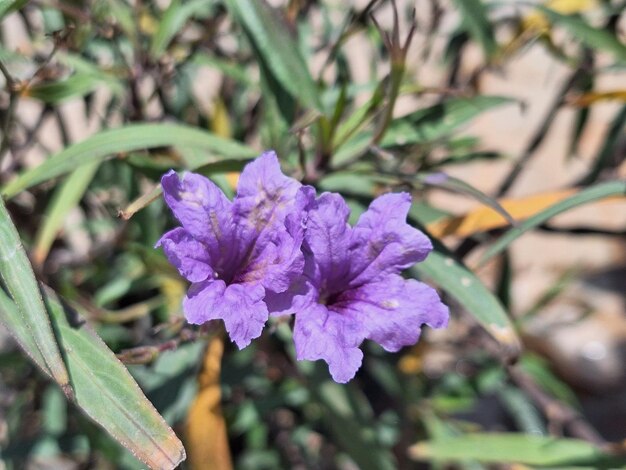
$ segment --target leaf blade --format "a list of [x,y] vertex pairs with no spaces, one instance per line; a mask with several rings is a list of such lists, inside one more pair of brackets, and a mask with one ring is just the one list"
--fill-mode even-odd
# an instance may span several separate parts
[[294,45],[295,41],[275,11],[265,1],[243,0],[227,0],[227,5],[237,19],[244,27],[254,45],[264,61],[280,83],[293,97],[308,107],[323,112],[322,107],[315,83],[311,76],[306,63]]
[[445,291],[457,300],[487,331],[493,337],[503,346],[510,357],[517,357],[521,350],[521,343],[512,323],[500,302],[474,274],[464,266],[450,256],[443,247],[438,247],[435,251],[431,252],[425,261],[419,263],[410,269],[410,273],[417,273],[420,278],[426,277],[431,279]]
[[[24,326],[26,334],[31,338],[27,345],[27,352],[32,358],[41,358],[41,363],[52,377],[57,381],[65,393],[71,395],[68,372],[62,357],[46,310],[40,293],[38,284],[25,251],[20,240],[18,233],[1,198],[0,199],[0,275],[8,291],[15,302],[16,309],[10,312],[11,318],[5,318],[6,314],[0,315],[0,319],[9,324],[20,323],[20,327]],[[12,335],[20,334],[21,330],[8,329]]]
[[564,438],[512,433],[476,433],[422,442],[414,446],[410,450],[411,455],[417,459],[452,460],[452,461],[470,459],[486,462],[517,462],[532,465],[548,466],[573,464],[585,462],[600,462],[608,457],[599,448],[587,442],[578,439]]
[[[42,164],[21,174],[15,179],[9,182],[0,192],[7,198],[11,198],[21,191],[30,187],[74,170],[78,166],[94,161],[102,161],[117,153],[166,146],[199,148],[215,154],[235,159],[256,156],[256,152],[249,147],[231,140],[218,137],[211,133],[187,126],[172,124],[137,124],[115,129],[103,131],[65,149],[49,158]],[[219,160],[219,158],[210,158],[207,162]]]
[[561,213],[584,204],[609,197],[626,194],[626,181],[614,181],[596,185],[585,189],[559,202],[536,214],[517,226],[507,232],[488,248],[481,258],[479,264],[483,264],[504,250],[515,240],[528,231],[540,225],[555,216]]
[[[74,392],[73,400],[88,416],[102,427],[116,440],[151,468],[166,469],[174,469],[185,457],[185,451],[177,437],[146,398],[126,369],[104,343],[85,322],[76,311],[65,305],[61,301],[51,289],[43,288],[43,295],[66,360]],[[18,308],[5,293],[0,290],[0,311],[3,319],[15,317],[10,313]],[[15,327],[20,333],[16,338],[22,347],[29,344],[27,330],[9,321],[10,326]],[[35,359],[35,363],[49,376],[48,371],[39,360]]]

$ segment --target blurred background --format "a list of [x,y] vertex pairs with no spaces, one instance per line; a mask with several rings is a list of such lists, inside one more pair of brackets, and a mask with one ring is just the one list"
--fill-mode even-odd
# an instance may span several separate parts
[[[39,279],[74,304],[131,372],[153,404],[183,440],[189,458],[182,468],[336,468],[345,469],[426,468],[622,467],[626,432],[626,159],[626,18],[623,1],[550,0],[546,2],[417,0],[413,1],[222,1],[34,0],[0,2],[0,59],[4,86],[0,96],[0,188]],[[277,150],[285,172],[322,190],[340,191],[350,202],[354,220],[377,194],[399,189],[412,191],[415,203],[409,220],[436,240],[436,253],[407,274],[436,286],[451,309],[451,325],[444,331],[424,331],[419,345],[390,355],[374,344],[364,344],[365,362],[357,377],[345,387],[331,382],[325,365],[295,362],[288,319],[274,320],[261,338],[241,352],[223,339],[219,323],[195,327],[184,324],[180,303],[187,286],[152,245],[174,222],[159,197],[158,179],[168,168],[196,170],[210,177],[232,197],[238,171],[254,156],[269,148]],[[86,417],[34,368],[5,332],[0,343],[0,443],[4,468],[140,468],[141,464]],[[216,139],[202,144],[195,130]]]

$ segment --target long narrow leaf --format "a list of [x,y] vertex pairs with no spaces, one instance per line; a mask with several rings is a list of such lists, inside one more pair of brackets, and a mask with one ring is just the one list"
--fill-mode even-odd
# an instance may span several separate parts
[[198,148],[206,151],[210,154],[204,163],[208,163],[219,160],[218,156],[234,159],[255,157],[256,152],[250,148],[234,141],[222,138],[208,132],[185,126],[173,124],[138,124],[112,130],[103,131],[65,149],[49,158],[42,164],[21,174],[2,189],[1,194],[8,198],[12,197],[27,188],[67,173],[82,165],[96,161],[103,161],[117,153],[166,146],[172,146],[180,148]]
[[474,274],[461,264],[443,252],[444,248],[439,246],[438,251],[431,252],[425,261],[416,265],[411,271],[417,272],[421,278],[425,277],[433,280],[446,292],[454,298],[500,343],[505,347],[508,355],[515,357],[520,353],[521,344],[513,325],[500,302]]
[[0,275],[6,288],[15,302],[16,307],[9,312],[5,311],[0,312],[0,321],[7,324],[9,332],[13,335],[17,335],[16,330],[10,326],[18,323],[29,337],[30,341],[25,349],[26,353],[35,360],[39,359],[43,368],[58,382],[66,395],[70,396],[72,392],[67,371],[53,332],[48,314],[43,303],[38,284],[25,251],[20,240],[18,233],[1,198],[0,199]]
[[530,465],[547,466],[587,465],[592,466],[605,464],[608,456],[595,446],[583,440],[511,433],[477,433],[422,442],[413,446],[410,450],[411,455],[417,459],[421,459],[451,461],[472,459],[484,462],[516,462]]
[[[74,391],[73,401],[84,412],[107,431],[109,435],[132,452],[136,457],[154,469],[174,469],[185,457],[184,448],[173,432],[143,394],[127,370],[77,312],[61,302],[51,289],[43,289],[44,298],[68,368],[70,380]],[[8,328],[15,334],[15,338],[23,349],[27,350],[33,347],[33,340],[28,329],[20,320],[18,308],[4,292],[0,289],[0,317]],[[47,374],[51,375],[42,356],[32,356],[33,361]]]
[[227,5],[244,27],[254,45],[262,57],[263,61],[275,76],[280,83],[293,97],[301,102],[306,106],[321,112],[322,108],[315,84],[311,76],[306,63],[300,54],[294,39],[274,9],[263,0],[227,0]]
[[463,24],[469,33],[482,47],[487,58],[491,58],[497,52],[498,48],[494,33],[488,18],[485,6],[481,0],[455,0],[455,3],[459,10],[463,19]]
[[553,217],[570,209],[598,200],[613,196],[622,195],[626,194],[626,181],[614,181],[596,185],[588,188],[564,200],[553,205],[510,230],[488,248],[480,260],[480,264],[483,264],[504,250],[515,240],[528,231],[536,227],[549,220]]
[[574,36],[585,44],[592,48],[603,50],[612,54],[622,62],[626,62],[626,46],[619,41],[616,36],[610,33],[606,30],[596,28],[588,24],[584,19],[579,16],[562,14],[550,9],[540,6],[536,7],[547,15],[550,20],[559,25],[565,28]]
[[87,188],[91,182],[99,166],[100,162],[96,161],[83,166],[78,167],[56,191],[46,211],[46,219],[40,226],[36,236],[36,240],[32,254],[34,263],[41,264],[46,258],[51,246],[65,219],[68,214],[78,203],[82,198]]

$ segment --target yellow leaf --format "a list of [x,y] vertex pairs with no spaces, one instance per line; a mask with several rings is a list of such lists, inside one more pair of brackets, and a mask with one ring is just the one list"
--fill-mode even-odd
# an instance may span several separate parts
[[[594,8],[597,4],[597,0],[549,0],[544,2],[543,6],[558,13],[569,15],[570,14],[574,14]],[[538,11],[534,11],[525,17],[522,22],[525,29],[533,29],[537,31],[547,32],[550,28],[550,24],[544,14]]]
[[[507,226],[508,222],[501,214],[489,207],[481,206],[464,215],[448,217],[436,221],[428,225],[427,229],[434,237],[439,238],[450,236],[466,237],[477,233]],[[524,220],[578,192],[578,189],[566,189],[519,198],[511,198],[499,200],[500,205],[517,221]],[[615,200],[618,196],[604,199],[604,201]]]
[[210,122],[210,127],[212,132],[221,137],[228,138],[232,136],[230,120],[227,108],[222,100],[218,96],[214,102],[214,107]]
[[568,103],[571,105],[581,107],[586,107],[590,105],[599,101],[606,101],[613,100],[617,101],[626,102],[626,90],[615,90],[599,92],[592,92],[580,95],[568,100]]
[[232,470],[232,464],[228,442],[226,426],[221,409],[220,371],[224,345],[221,335],[216,335],[209,342],[204,357],[203,366],[198,378],[198,393],[188,412],[186,427],[186,447],[188,454],[188,462],[192,470]]
[[[530,40],[540,36],[552,43],[550,22],[543,13],[537,10],[534,10],[521,20],[521,30],[502,48],[502,56],[506,57],[514,53]],[[594,8],[597,4],[597,0],[549,0],[543,3],[543,6],[561,14],[574,14]]]
[[[506,219],[500,214],[489,207],[481,206],[465,215],[445,218],[428,225],[429,232],[437,238],[453,235],[463,237],[508,225]],[[568,189],[559,191],[545,193],[517,199],[503,199],[498,202],[516,220],[525,219],[558,202],[574,194],[576,190]]]

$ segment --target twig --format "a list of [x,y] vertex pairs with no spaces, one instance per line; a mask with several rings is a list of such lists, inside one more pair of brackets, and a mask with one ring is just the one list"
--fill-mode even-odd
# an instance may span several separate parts
[[585,226],[567,227],[557,227],[546,223],[539,226],[539,229],[545,232],[574,235],[593,235],[602,236],[619,237],[621,238],[626,237],[626,230],[618,230],[614,231]]
[[117,354],[118,359],[125,364],[147,364],[153,361],[163,352],[177,349],[180,345],[209,338],[219,331],[219,326],[214,322],[203,325],[200,329],[196,330],[186,329],[181,330],[178,337],[164,342],[157,345],[141,346],[124,350]]
[[511,380],[525,392],[541,409],[551,424],[564,427],[572,436],[582,439],[607,450],[612,446],[584,419],[582,415],[572,408],[564,403],[552,397],[542,390],[530,375],[526,374],[515,366],[508,366],[507,371]]
[[9,104],[7,109],[2,127],[2,139],[0,142],[0,165],[2,160],[9,148],[10,140],[11,128],[13,124],[16,106],[19,94],[16,86],[17,82],[12,76],[4,64],[0,60],[0,71],[5,79],[5,86],[9,94]]
[[553,123],[558,112],[565,102],[565,98],[567,94],[579,81],[588,71],[592,64],[593,58],[588,50],[582,62],[566,81],[561,88],[555,100],[542,121],[537,128],[529,143],[519,159],[501,184],[496,193],[496,197],[501,197],[507,193],[523,170],[530,159],[534,156],[536,151],[543,142],[549,131]]

